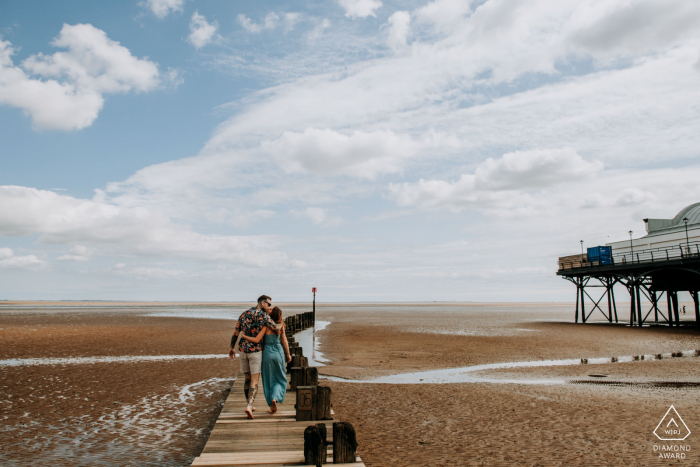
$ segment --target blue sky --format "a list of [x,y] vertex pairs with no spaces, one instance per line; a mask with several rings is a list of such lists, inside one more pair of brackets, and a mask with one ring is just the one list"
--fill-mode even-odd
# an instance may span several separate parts
[[685,1],[620,0],[563,2],[550,0],[416,1],[345,0],[317,2],[242,2],[182,0],[150,0],[138,2],[2,2],[0,17],[0,299],[246,300],[266,292],[278,300],[306,300],[313,285],[325,301],[418,300],[527,301],[571,300],[570,285],[555,276],[557,256],[577,253],[580,239],[592,246],[625,238],[629,229],[643,236],[643,217],[669,218],[686,205],[699,201],[700,5]]

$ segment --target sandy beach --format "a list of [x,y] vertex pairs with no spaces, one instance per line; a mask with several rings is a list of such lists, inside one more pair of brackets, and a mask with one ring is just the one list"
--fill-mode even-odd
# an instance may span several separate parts
[[[700,389],[652,384],[673,381],[700,381],[700,358],[692,358],[490,371],[478,374],[496,378],[533,379],[560,378],[588,383],[551,384],[362,384],[330,382],[338,418],[352,422],[358,429],[361,457],[370,466],[448,465],[597,466],[698,465],[700,461],[700,443],[694,434],[700,427],[700,407],[697,403]],[[649,328],[635,329],[598,323],[583,326],[559,321],[560,307],[508,305],[470,315],[469,308],[439,306],[426,313],[384,313],[385,321],[372,311],[327,317],[334,323],[322,335],[322,348],[333,364],[323,368],[323,373],[356,379],[443,368],[505,362],[627,356],[676,352],[700,348],[700,332],[690,329]],[[692,433],[684,442],[660,442],[652,433],[672,403],[676,407]],[[665,444],[690,446],[685,459],[660,459],[655,448]],[[438,322],[453,328],[454,334],[429,334],[415,331]],[[461,335],[460,321],[474,322],[473,335]],[[602,381],[626,382],[622,385],[598,384]]]
[[[200,452],[239,365],[225,358],[234,321],[214,318],[241,311],[245,306],[173,304],[175,317],[153,312],[165,306],[144,308],[144,304],[115,308],[49,311],[37,304],[0,313],[0,360],[35,358],[159,356],[189,356],[180,360],[9,366],[0,366],[0,385],[3,423],[0,462],[10,465],[122,465],[185,466]],[[325,381],[332,389],[336,419],[351,422],[357,430],[360,454],[367,466],[517,465],[530,466],[569,465],[696,465],[700,462],[698,386],[675,384],[700,382],[700,358],[686,353],[684,357],[530,368],[508,368],[475,372],[475,376],[522,383],[383,384]],[[414,372],[509,362],[664,355],[700,348],[700,332],[691,328],[650,327],[639,329],[596,323],[584,326],[571,323],[571,305],[529,304],[433,304],[327,305],[318,307],[318,318],[331,323],[315,336],[329,364],[321,368],[321,374],[360,381]],[[659,441],[652,433],[672,403],[692,433],[684,442]],[[685,459],[658,459],[660,445],[689,445]],[[532,380],[565,380],[560,384],[532,384]],[[290,313],[304,305],[285,306]],[[199,313],[210,318],[192,318]]]

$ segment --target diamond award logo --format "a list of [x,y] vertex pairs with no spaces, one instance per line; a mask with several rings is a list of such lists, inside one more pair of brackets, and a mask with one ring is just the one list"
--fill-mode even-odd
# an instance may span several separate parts
[[667,441],[675,440],[676,441],[685,440],[690,435],[690,431],[672,404],[654,431],[654,433],[660,440]]

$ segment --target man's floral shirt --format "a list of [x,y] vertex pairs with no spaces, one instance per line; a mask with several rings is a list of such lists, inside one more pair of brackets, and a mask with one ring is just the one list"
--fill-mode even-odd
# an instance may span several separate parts
[[[275,324],[269,316],[264,310],[253,307],[240,315],[235,329],[239,332],[241,336],[244,334],[255,338],[265,325],[274,328]],[[257,344],[241,337],[239,346],[239,350],[244,353],[252,353],[262,351],[262,340]]]

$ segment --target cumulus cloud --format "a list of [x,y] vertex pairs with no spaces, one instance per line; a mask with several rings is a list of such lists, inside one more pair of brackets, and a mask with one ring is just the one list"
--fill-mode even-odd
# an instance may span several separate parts
[[[0,103],[20,108],[31,117],[35,128],[66,130],[81,129],[91,125],[96,118],[104,103],[103,93],[147,92],[154,89],[161,83],[157,65],[151,61],[134,57],[127,48],[108,38],[105,32],[89,24],[64,25],[59,34],[50,44],[56,47],[67,48],[67,52],[57,52],[52,55],[36,54],[24,60],[21,68],[14,65],[11,58],[15,51],[9,42],[0,40]],[[27,72],[41,77],[32,78]]]
[[0,248],[0,269],[9,269],[32,270],[45,268],[48,264],[46,261],[40,259],[34,255],[29,255],[19,256],[15,255],[13,250],[9,248]]
[[345,16],[352,18],[364,18],[371,16],[376,17],[376,10],[382,6],[382,2],[379,0],[338,0],[338,4],[345,10]]
[[407,38],[410,31],[410,24],[411,18],[409,13],[405,11],[397,11],[390,16],[388,20],[389,26],[387,41],[388,45],[392,48],[399,48],[405,46],[407,43]]
[[198,14],[198,11],[195,11],[192,17],[189,25],[190,33],[188,40],[195,48],[199,49],[210,43],[215,37],[218,26],[217,22],[211,23],[207,22],[206,18],[202,15]]
[[444,180],[420,180],[414,183],[391,184],[389,189],[398,204],[404,206],[416,205],[421,207],[459,209],[466,207],[499,208],[515,206],[522,199],[524,190],[541,190],[560,184],[592,177],[603,168],[602,162],[594,161],[590,162],[585,160],[572,149],[565,148],[554,150],[542,150],[520,151],[505,154],[497,159],[490,158],[477,166],[473,174],[464,174],[455,182]]
[[587,162],[571,148],[545,150],[517,151],[505,154],[500,158],[496,159],[488,158],[476,168],[474,184],[475,188],[481,190],[512,190],[532,188],[542,188],[573,180],[587,178],[602,170],[603,164],[598,161]]
[[153,14],[160,19],[162,19],[172,12],[179,12],[183,11],[185,0],[146,0],[141,3],[142,6],[152,11]]
[[334,175],[341,174],[370,179],[382,174],[397,172],[401,170],[401,160],[414,154],[418,146],[409,136],[396,134],[392,131],[377,131],[371,132],[355,131],[350,136],[328,129],[307,128],[303,133],[286,132],[277,140],[263,142],[262,148],[269,152],[284,169],[290,172],[312,172],[325,175]]
[[[276,262],[287,264],[286,255],[276,251],[272,237],[207,235],[194,232],[187,226],[172,222],[168,217],[143,207],[122,207],[98,201],[73,198],[48,191],[16,186],[0,186],[0,233],[10,236],[38,235],[39,241],[46,244],[85,245],[101,254],[118,254],[154,257],[170,257],[208,261],[224,261],[249,266],[263,266]],[[77,249],[84,254],[70,256],[84,256],[87,250]]]

